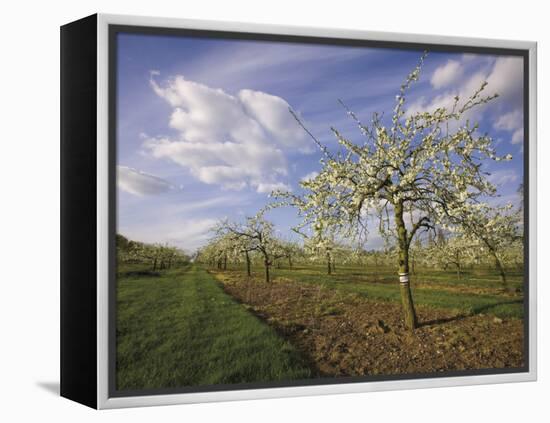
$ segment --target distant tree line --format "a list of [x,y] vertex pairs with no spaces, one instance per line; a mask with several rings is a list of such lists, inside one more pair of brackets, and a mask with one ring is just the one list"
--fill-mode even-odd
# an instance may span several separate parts
[[146,264],[152,271],[168,269],[174,266],[184,264],[189,262],[189,257],[184,252],[177,248],[172,246],[155,243],[151,244],[130,240],[118,233],[116,237],[117,259],[118,263],[133,264]]
[[[242,266],[248,276],[252,276],[252,265],[261,265],[264,269],[264,282],[272,282],[271,268],[291,268],[301,265],[322,264],[329,275],[337,271],[337,266],[355,266],[373,270],[392,267],[399,255],[399,247],[396,242],[388,241],[383,249],[367,249],[333,238],[318,238],[305,235],[298,240],[286,240],[276,235],[273,224],[264,218],[264,211],[241,222],[225,220],[220,222],[213,231],[213,236],[208,244],[196,252],[195,260],[213,269],[227,270],[229,265],[236,267]],[[497,225],[502,231],[490,227],[486,229],[485,238],[438,229],[416,238],[410,249],[411,274],[415,274],[419,268],[441,270],[454,270],[459,280],[466,269],[482,269],[493,268],[499,274],[503,287],[507,288],[506,275],[509,271],[523,269],[523,239],[517,227],[517,222],[511,222],[512,226]]]

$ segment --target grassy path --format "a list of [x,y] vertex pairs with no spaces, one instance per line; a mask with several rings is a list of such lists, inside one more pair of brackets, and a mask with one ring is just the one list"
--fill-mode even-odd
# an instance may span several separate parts
[[278,336],[275,331],[253,316],[224,292],[212,276],[196,266],[191,265],[185,269],[166,271],[158,275],[121,276],[118,280],[117,299],[117,389],[122,390],[178,387],[187,386],[301,379],[310,377],[310,371],[299,354],[289,343]]

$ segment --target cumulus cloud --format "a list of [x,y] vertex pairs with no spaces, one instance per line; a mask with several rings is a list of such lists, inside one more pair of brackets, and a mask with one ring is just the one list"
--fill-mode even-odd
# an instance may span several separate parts
[[420,111],[432,111],[438,107],[448,107],[452,105],[453,99],[457,94],[464,101],[486,81],[488,83],[483,95],[499,94],[499,104],[503,104],[509,108],[513,106],[515,108],[522,104],[523,82],[523,62],[521,57],[498,57],[488,69],[480,70],[466,77],[461,77],[464,71],[452,72],[457,66],[462,70],[468,60],[462,59],[463,64],[451,59],[444,65],[435,71],[431,80],[432,85],[440,87],[450,85],[446,91],[433,97],[421,97],[410,105],[408,109],[409,113]]
[[511,142],[513,144],[523,144],[524,134],[523,126],[522,128],[515,130],[512,135]]
[[160,194],[171,190],[175,188],[172,184],[165,180],[156,176],[145,173],[133,168],[117,165],[117,186],[121,190],[137,196],[143,196]]
[[279,188],[286,187],[282,179],[288,174],[286,154],[294,152],[307,152],[309,144],[302,129],[289,112],[289,104],[282,98],[261,92],[249,90],[241,90],[235,96],[199,83],[187,80],[182,75],[171,79],[162,87],[152,78],[151,85],[156,94],[168,102],[173,108],[169,121],[169,126],[178,132],[178,138],[153,138],[146,141],[145,146],[153,157],[170,160],[188,169],[194,177],[207,184],[217,184],[226,189],[238,190],[249,186],[259,192],[266,192],[272,187]]
[[511,144],[521,144],[523,141],[523,118],[524,118],[522,110],[517,109],[511,112],[502,115],[498,117],[494,124],[495,129],[511,132]]
[[256,91],[246,89],[239,91],[238,96],[242,103],[247,113],[259,123],[268,132],[278,141],[283,145],[290,148],[297,148],[301,151],[309,152],[312,149],[310,143],[306,139],[303,129],[297,123],[289,111],[289,105],[286,101],[279,97]]
[[488,90],[492,93],[498,93],[502,102],[518,104],[522,104],[523,96],[523,57],[501,57],[496,60],[492,70],[487,78],[488,86]]
[[427,111],[432,112],[438,108],[442,108],[451,109],[454,103],[454,99],[457,95],[461,100],[463,102],[473,94],[481,85],[486,79],[486,74],[480,72],[476,72],[460,84],[450,88],[446,91],[433,97],[422,96],[410,104],[410,105],[407,109],[407,113],[412,114],[419,112],[423,112]]
[[497,58],[468,76],[466,71],[476,58],[464,55],[460,61],[450,60],[444,65],[435,70],[430,83],[436,88],[446,87],[443,91],[434,96],[421,96],[410,104],[407,110],[408,115],[426,111],[432,112],[438,108],[450,109],[453,105],[455,96],[459,96],[462,105],[484,82],[488,83],[482,95],[486,96],[498,94],[498,98],[487,105],[481,106],[467,112],[464,118],[480,122],[487,110],[495,129],[508,131],[512,132],[511,143],[516,144],[523,142],[523,61],[521,57],[506,56]]
[[455,60],[448,60],[447,63],[437,68],[434,72],[430,81],[433,87],[437,89],[447,86],[459,79],[463,72],[463,68],[460,62]]
[[313,179],[319,175],[319,173],[315,171],[313,171],[305,175],[301,178],[301,181],[309,181]]
[[504,114],[497,118],[494,125],[495,128],[501,130],[513,131],[523,126],[523,114],[521,110],[514,110],[514,111]]

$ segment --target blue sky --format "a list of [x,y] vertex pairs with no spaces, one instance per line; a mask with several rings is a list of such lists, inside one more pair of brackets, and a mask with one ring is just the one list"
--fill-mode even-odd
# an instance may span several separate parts
[[[236,40],[118,34],[117,113],[118,231],[137,241],[169,243],[192,252],[208,240],[210,227],[221,218],[240,219],[252,215],[269,201],[268,194],[274,187],[299,191],[299,181],[319,169],[320,153],[288,112],[289,106],[298,112],[311,132],[330,148],[336,148],[336,142],[330,131],[332,125],[352,139],[360,141],[361,135],[336,100],[341,99],[366,122],[374,111],[391,113],[399,86],[418,61],[421,51]],[[499,191],[501,203],[518,201],[516,191],[522,179],[523,146],[523,66],[521,58],[515,57],[431,52],[426,60],[420,80],[407,94],[408,111],[430,110],[447,105],[456,94],[469,95],[484,81],[488,81],[487,94],[498,93],[500,97],[479,109],[470,118],[480,123],[480,130],[493,136],[499,154],[513,154],[512,162],[487,163],[486,168]],[[290,237],[289,229],[297,223],[294,210],[279,209],[269,213],[282,237]],[[379,237],[373,236],[367,248],[378,248],[383,244]]]

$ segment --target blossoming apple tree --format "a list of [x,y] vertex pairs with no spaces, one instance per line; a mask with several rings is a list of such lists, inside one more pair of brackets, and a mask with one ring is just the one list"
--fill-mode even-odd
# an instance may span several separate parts
[[281,241],[276,237],[273,224],[264,218],[264,212],[263,210],[252,217],[248,217],[244,223],[225,221],[218,226],[217,230],[220,235],[224,236],[240,249],[248,252],[255,251],[262,257],[265,271],[265,281],[270,283],[270,268],[276,260],[286,257],[287,253],[283,247]]
[[466,115],[469,111],[494,99],[497,95],[484,95],[486,81],[467,99],[455,97],[450,107],[441,107],[431,111],[408,113],[405,107],[407,92],[413,82],[418,80],[426,53],[408,76],[396,96],[396,104],[389,120],[376,112],[366,125],[342,102],[341,103],[362,134],[362,142],[357,143],[347,138],[335,128],[330,128],[342,148],[334,154],[313,135],[291,109],[292,114],[321,149],[323,155],[318,176],[301,182],[304,193],[300,194],[278,191],[272,195],[279,200],[274,206],[291,205],[297,208],[302,221],[300,227],[308,227],[321,238],[328,238],[332,236],[366,238],[369,227],[367,223],[370,218],[377,218],[380,232],[394,239],[398,251],[397,266],[404,319],[408,328],[412,330],[418,325],[409,280],[409,250],[416,233],[442,225],[466,223],[465,231],[472,230],[471,222],[461,222],[460,218],[469,214],[469,210],[489,196],[496,195],[496,188],[489,181],[481,167],[486,160],[509,160],[512,156],[498,157],[489,135],[479,133],[478,125],[469,121]]
[[485,203],[477,203],[460,209],[459,212],[451,217],[451,221],[458,224],[464,238],[473,240],[478,242],[487,249],[488,253],[494,262],[504,288],[509,289],[507,282],[506,274],[503,263],[506,251],[511,245],[515,246],[514,250],[521,251],[523,238],[522,231],[522,209],[515,210],[511,204],[503,206],[491,207]]

